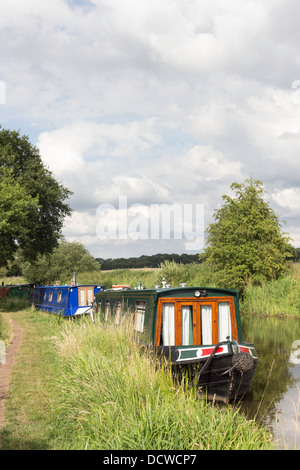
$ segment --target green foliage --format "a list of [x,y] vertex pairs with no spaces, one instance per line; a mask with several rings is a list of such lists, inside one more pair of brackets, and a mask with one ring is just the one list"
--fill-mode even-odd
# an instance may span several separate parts
[[192,263],[188,265],[180,264],[174,262],[166,261],[158,268],[132,269],[120,269],[108,271],[87,272],[83,272],[77,276],[78,283],[89,283],[102,284],[106,288],[110,288],[114,284],[128,284],[132,287],[138,287],[140,281],[145,288],[154,288],[155,285],[161,285],[163,278],[174,287],[179,287],[181,283],[186,283],[190,286],[207,286],[216,287],[212,279],[213,274],[209,266],[204,263]]
[[278,279],[263,283],[257,286],[250,284],[246,287],[244,297],[241,303],[241,308],[242,312],[252,314],[279,317],[293,317],[300,318],[300,267],[299,263],[295,263],[289,267],[288,274],[282,276]]
[[100,271],[99,265],[85,247],[80,242],[69,242],[62,240],[58,247],[54,249],[52,255],[39,255],[36,261],[31,263],[27,262],[23,262],[22,269],[23,273],[28,282],[41,284],[52,283],[58,280],[62,283],[69,283],[72,278],[74,272],[79,273],[87,271]]
[[0,266],[5,266],[7,259],[12,258],[13,254],[17,248],[17,240],[29,236],[28,229],[25,224],[28,211],[38,209],[37,198],[31,197],[27,190],[16,181],[15,180],[11,170],[4,167],[1,171],[0,176],[0,235],[1,239],[0,248]]
[[27,259],[34,259],[38,253],[50,253],[56,245],[61,235],[64,217],[71,213],[70,207],[64,202],[72,193],[56,181],[50,171],[44,166],[38,149],[30,144],[27,136],[20,136],[19,132],[6,130],[0,127],[0,205],[1,217],[0,232],[1,242],[0,265],[6,264],[18,247],[22,249],[23,255]]
[[264,198],[264,189],[261,182],[250,178],[243,184],[233,183],[230,188],[235,192],[235,197],[223,196],[224,203],[222,207],[214,213],[215,222],[210,224],[207,231],[207,247],[204,254],[199,256],[214,267],[216,283],[225,287],[237,287],[242,293],[250,278],[253,283],[259,283],[265,280],[277,279],[284,271],[287,258],[295,258],[295,250],[289,243],[289,239],[280,229],[279,219]]
[[166,282],[171,284],[172,287],[179,287],[181,283],[185,283],[189,286],[209,286],[213,287],[212,273],[211,273],[208,265],[202,264],[193,263],[188,265],[180,264],[173,261],[165,261],[161,266],[160,272],[157,278],[157,284],[161,284],[163,277]]

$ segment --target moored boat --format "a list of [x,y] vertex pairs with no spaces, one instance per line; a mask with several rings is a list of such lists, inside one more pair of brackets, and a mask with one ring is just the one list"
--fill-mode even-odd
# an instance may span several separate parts
[[30,302],[37,308],[52,313],[59,314],[65,316],[76,316],[92,312],[92,305],[95,294],[103,290],[103,286],[99,285],[53,285],[51,286],[38,286],[31,289],[30,294]]
[[154,348],[158,355],[163,355],[170,363],[174,371],[179,374],[188,369],[197,380],[200,393],[208,398],[227,402],[250,391],[258,360],[254,345],[243,341],[240,316],[238,291],[231,289],[226,289],[195,287],[183,287],[173,288],[164,286],[151,289],[120,287],[101,291],[95,294],[94,313],[99,313],[104,321],[113,321],[116,325],[120,324],[125,317],[130,316],[133,321],[133,325],[140,342]]

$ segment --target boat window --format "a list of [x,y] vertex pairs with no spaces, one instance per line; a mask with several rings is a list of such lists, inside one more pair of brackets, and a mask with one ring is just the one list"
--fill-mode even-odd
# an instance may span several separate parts
[[225,341],[229,337],[230,341],[232,338],[232,329],[231,325],[230,308],[229,302],[219,302],[218,307],[218,313],[219,335],[219,341]]
[[108,321],[109,317],[110,307],[110,302],[111,301],[107,300],[105,302],[105,308],[104,315],[105,321]]
[[115,324],[119,324],[121,319],[121,301],[116,301],[115,306]]
[[164,303],[163,305],[162,316],[162,333],[163,345],[166,346],[174,346],[175,344],[175,312],[174,303]]
[[44,296],[44,300],[46,300],[47,292],[45,290]]
[[193,311],[192,306],[186,306],[186,305],[181,307],[181,345],[186,345],[193,344],[193,332],[192,317],[192,313]]
[[88,300],[87,304],[90,305],[92,305],[93,299],[93,290],[94,289],[91,288],[87,289],[87,295],[88,299],[86,300]]
[[58,291],[57,296],[57,302],[61,302],[62,296],[62,291]]
[[80,289],[79,292],[79,306],[85,306],[85,291],[84,289]]
[[143,332],[144,328],[144,323],[146,306],[146,302],[144,301],[136,301],[135,306],[135,330],[141,332]]
[[51,302],[53,297],[53,291],[50,291],[49,294],[49,302]]
[[210,305],[201,305],[201,344],[205,344],[210,345],[213,343],[212,336],[212,306]]

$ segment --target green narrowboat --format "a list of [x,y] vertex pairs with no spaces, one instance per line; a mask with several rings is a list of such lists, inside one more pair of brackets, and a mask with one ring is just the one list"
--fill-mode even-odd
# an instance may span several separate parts
[[10,288],[9,294],[9,298],[20,299],[24,299],[29,300],[31,285],[29,284],[25,284],[21,285],[12,285]]
[[210,399],[227,402],[250,391],[258,360],[254,345],[243,341],[239,307],[239,298],[237,290],[199,287],[188,287],[184,284],[177,288],[167,287],[164,282],[162,287],[157,286],[152,289],[136,288],[132,289],[127,287],[119,286],[96,293],[94,301],[94,314],[99,313],[104,321],[112,321],[118,326],[126,317],[130,316],[139,341],[155,349],[158,355],[163,354],[171,364],[175,372],[181,373],[187,368],[197,379],[200,393]]

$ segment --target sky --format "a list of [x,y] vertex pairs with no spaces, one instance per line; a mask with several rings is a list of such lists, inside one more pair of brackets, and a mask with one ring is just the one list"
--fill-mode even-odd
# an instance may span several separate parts
[[131,257],[159,253],[197,253],[204,249],[204,230],[212,220],[213,212],[223,204],[222,195],[231,195],[230,185],[234,182],[244,183],[250,177],[263,181],[266,199],[279,217],[284,231],[290,236],[292,245],[300,248],[300,186],[299,163],[300,135],[300,11],[297,0],[119,0],[0,0],[0,125],[27,135],[31,143],[39,148],[44,164],[52,171],[56,179],[74,193],[68,202],[74,212],[65,221],[63,232],[66,240],[82,242],[93,256],[103,258]]

